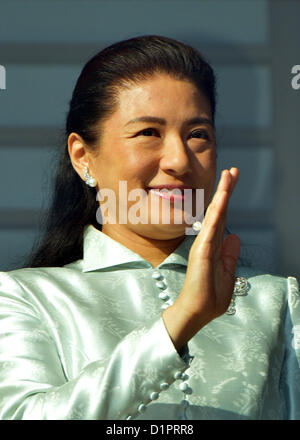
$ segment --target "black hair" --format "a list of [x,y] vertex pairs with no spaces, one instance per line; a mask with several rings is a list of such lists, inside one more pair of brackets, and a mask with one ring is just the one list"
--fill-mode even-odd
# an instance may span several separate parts
[[144,35],[117,42],[99,52],[87,62],[83,68],[77,81],[70,101],[63,140],[63,144],[56,176],[50,208],[45,217],[43,238],[37,249],[32,252],[26,267],[61,266],[70,263],[83,257],[83,232],[86,225],[91,224],[101,231],[101,226],[96,219],[96,212],[99,207],[99,203],[96,199],[96,190],[87,186],[74,169],[69,156],[67,141],[70,134],[74,132],[80,135],[90,149],[94,150],[101,145],[101,124],[113,114],[118,103],[118,94],[121,88],[148,79],[156,73],[166,73],[178,80],[187,80],[193,82],[206,97],[210,103],[213,126],[215,122],[216,94],[216,85],[215,76],[212,68],[201,54],[195,49],[186,44],[170,38],[156,35]]

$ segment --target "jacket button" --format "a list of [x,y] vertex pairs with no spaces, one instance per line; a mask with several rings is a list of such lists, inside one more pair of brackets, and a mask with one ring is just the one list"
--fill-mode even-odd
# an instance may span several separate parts
[[165,300],[169,299],[169,296],[166,291],[163,291],[159,293],[159,298],[163,300]]
[[182,378],[182,372],[178,371],[176,373],[175,371],[174,378],[175,379],[177,380]]
[[154,271],[152,275],[152,278],[157,279],[159,279],[161,276],[160,272],[156,271]]
[[160,389],[163,391],[168,389],[169,388],[169,384],[165,382],[160,384]]
[[138,412],[143,413],[146,411],[146,406],[144,404],[140,404],[138,408]]
[[186,391],[188,388],[188,384],[186,382],[182,382],[184,383],[181,383],[179,387],[181,391]]
[[158,399],[159,395],[160,394],[156,392],[152,392],[150,395],[150,399],[153,400],[154,400]]
[[157,287],[161,289],[165,289],[166,285],[166,283],[162,281],[157,281],[156,284]]

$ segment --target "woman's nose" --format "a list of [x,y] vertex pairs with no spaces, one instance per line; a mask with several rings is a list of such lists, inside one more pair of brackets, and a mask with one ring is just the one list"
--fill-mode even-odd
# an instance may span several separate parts
[[191,170],[190,165],[190,160],[187,149],[183,141],[180,137],[175,136],[166,140],[163,149],[163,154],[160,162],[160,166],[163,171],[174,174],[182,175]]

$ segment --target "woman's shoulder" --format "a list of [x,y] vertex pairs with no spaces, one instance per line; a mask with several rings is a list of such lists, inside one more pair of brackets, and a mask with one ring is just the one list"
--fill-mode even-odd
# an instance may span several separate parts
[[283,295],[286,297],[289,295],[299,295],[299,284],[297,278],[292,275],[284,275],[265,271],[259,268],[244,266],[239,266],[236,270],[236,278],[241,277],[245,279],[248,286],[248,290],[252,289],[251,290],[262,295],[268,295],[272,294],[274,298],[274,296],[279,295],[279,296]]
[[279,273],[274,271],[266,270],[265,270],[258,266],[258,267],[251,265],[239,265],[241,266],[237,266],[236,271],[237,277],[238,275],[243,273],[245,276],[250,277],[263,277],[268,280],[272,282],[282,282],[286,281],[291,278],[292,279],[297,280],[297,279],[293,274],[285,275]]
[[80,268],[80,261],[65,266],[59,267],[29,267],[16,269],[8,271],[0,271],[0,306],[1,310],[12,310],[12,305],[14,311],[20,310],[25,313],[32,313],[36,316],[40,316],[42,309],[48,309],[51,302],[50,298],[55,298],[60,302],[65,303],[76,291],[76,287],[80,282],[82,275]]
[[82,264],[82,260],[78,260],[64,266],[50,267],[27,267],[19,268],[7,271],[0,271],[0,286],[2,287],[6,285],[12,286],[14,284],[22,285],[33,284],[40,281],[46,280],[49,282],[58,280],[69,279],[72,273],[80,275],[82,272],[81,268]]

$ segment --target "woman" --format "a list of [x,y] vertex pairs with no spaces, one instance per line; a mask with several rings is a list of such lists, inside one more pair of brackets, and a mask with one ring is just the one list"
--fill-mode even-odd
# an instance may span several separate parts
[[[45,238],[28,267],[1,274],[1,327],[0,414],[3,419],[300,419],[300,352],[296,334],[300,324],[300,302],[296,279],[262,274],[257,270],[238,265],[240,241],[235,234],[224,235],[227,205],[238,178],[238,169],[224,170],[213,197],[216,172],[216,143],[214,134],[215,82],[213,70],[197,51],[177,41],[159,36],[142,36],[117,43],[103,50],[86,64],[75,86],[66,123],[66,143],[60,164]],[[199,235],[190,234],[191,226],[187,220],[194,217],[199,193],[195,189],[204,189],[204,219]],[[138,190],[140,194],[138,210],[133,210],[134,197],[121,197],[120,181],[127,184],[127,194]],[[189,200],[191,209],[176,203]],[[164,213],[170,213],[170,222],[163,222]],[[151,214],[157,214],[157,222],[152,221]]]

